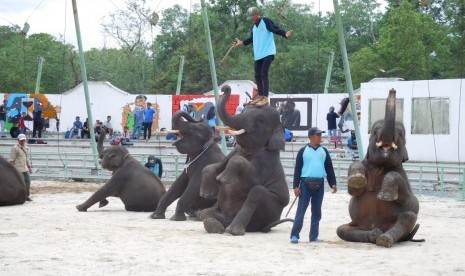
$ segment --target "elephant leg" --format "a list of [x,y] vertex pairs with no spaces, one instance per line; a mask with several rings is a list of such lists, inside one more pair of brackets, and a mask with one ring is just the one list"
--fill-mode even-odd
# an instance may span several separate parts
[[183,193],[178,200],[175,212],[175,214],[169,219],[175,221],[183,221],[187,219],[185,213],[193,213],[191,206],[194,200],[199,196],[200,183],[200,179],[201,175],[197,174],[190,179]]
[[[268,201],[273,201],[277,199],[271,195],[271,194],[265,187],[261,185],[257,185],[252,188],[249,192],[245,201],[241,208],[234,218],[231,224],[227,227],[226,232],[227,232],[233,235],[244,235],[247,227],[258,206],[262,203]],[[282,212],[282,209],[279,211]]]
[[219,213],[217,209],[217,205],[216,203],[213,207],[202,210],[196,213],[196,215],[198,219],[203,221],[204,227],[208,234],[209,233],[216,233],[221,234],[225,232],[225,226],[227,225],[226,221],[224,217],[221,213]]
[[108,200],[105,199],[99,202],[99,208],[105,207],[109,203]]
[[200,190],[200,196],[209,199],[213,199],[217,197],[218,192],[220,183],[217,179],[217,177],[224,169],[227,163],[223,161],[222,162],[208,165],[202,171]]
[[107,197],[112,196],[118,195],[118,191],[123,184],[117,182],[111,178],[107,183],[98,190],[87,200],[83,203],[79,205],[76,206],[77,210],[80,211],[85,211],[92,206],[98,202],[105,202]]
[[381,229],[377,228],[370,230],[362,230],[356,227],[349,224],[345,224],[340,226],[337,228],[337,235],[343,240],[351,242],[375,243],[378,237],[383,234],[383,233]]
[[164,219],[166,210],[170,204],[171,204],[183,194],[185,190],[188,185],[189,179],[187,174],[184,171],[173,183],[166,193],[161,198],[155,211],[149,216],[154,219]]
[[401,185],[405,181],[398,172],[390,172],[385,175],[381,186],[381,190],[377,193],[377,198],[384,201],[395,201],[398,199],[399,195],[399,185]]
[[376,245],[389,248],[395,243],[403,238],[407,236],[414,227],[417,219],[417,215],[413,212],[402,212],[399,216],[395,224],[387,231],[376,239]]
[[348,172],[348,190],[349,194],[353,196],[357,196],[363,194],[364,191],[367,185],[367,180],[365,174],[366,169],[360,161],[356,161],[350,165]]

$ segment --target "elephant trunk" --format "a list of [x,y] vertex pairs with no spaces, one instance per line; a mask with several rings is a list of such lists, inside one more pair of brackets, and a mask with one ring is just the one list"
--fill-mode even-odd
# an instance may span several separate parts
[[394,141],[395,139],[395,129],[396,107],[396,90],[392,88],[389,92],[389,95],[386,102],[386,106],[384,123],[377,144],[378,147],[383,146],[389,146],[395,149],[398,148]]
[[184,121],[180,118],[183,118],[187,120],[188,122],[195,123],[202,122],[193,118],[188,114],[182,111],[178,111],[173,115],[172,120],[172,129],[175,130],[179,130],[184,128],[187,126],[187,122]]
[[226,105],[230,97],[231,93],[231,87],[228,85],[226,85],[221,88],[222,93],[223,91],[223,96],[221,100],[220,101],[218,108],[218,114],[224,124],[230,127],[235,129],[239,129],[240,127],[235,121],[233,117],[228,113],[226,109]]

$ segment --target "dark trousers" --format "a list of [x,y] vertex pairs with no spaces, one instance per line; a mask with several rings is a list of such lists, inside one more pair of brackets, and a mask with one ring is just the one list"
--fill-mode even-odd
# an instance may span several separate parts
[[[41,138],[42,131],[43,127],[43,123],[42,122],[38,122],[34,121],[33,124],[33,138]],[[36,132],[39,135],[37,136],[36,137]]]
[[258,95],[264,96],[268,97],[269,93],[269,80],[268,75],[271,64],[274,59],[274,55],[271,55],[254,62],[255,79],[257,84]]
[[298,205],[293,226],[291,232],[291,236],[297,236],[300,240],[300,232],[303,226],[304,217],[307,209],[311,200],[311,218],[309,238],[310,241],[314,241],[317,240],[319,233],[319,223],[321,219],[322,215],[321,208],[324,195],[324,185],[321,185],[320,189],[313,192],[309,190],[305,184],[301,184],[300,187],[301,194],[299,198]]
[[152,122],[149,123],[145,122],[143,124],[143,135],[144,139],[149,139],[151,138],[151,134]]
[[30,194],[30,186],[31,184],[30,175],[28,171],[24,172],[22,172],[22,174],[24,178],[26,186],[26,190],[27,198],[29,198]]

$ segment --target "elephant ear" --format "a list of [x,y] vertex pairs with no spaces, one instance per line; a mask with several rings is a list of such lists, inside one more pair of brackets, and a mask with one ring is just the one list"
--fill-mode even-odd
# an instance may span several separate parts
[[274,129],[271,134],[268,140],[267,147],[267,149],[272,150],[284,150],[285,148],[285,139],[283,126],[279,123]]

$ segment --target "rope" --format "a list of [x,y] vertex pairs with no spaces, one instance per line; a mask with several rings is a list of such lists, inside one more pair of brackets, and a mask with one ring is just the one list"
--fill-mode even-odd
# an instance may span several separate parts
[[28,21],[37,10],[43,2],[45,0],[42,0],[36,7],[31,14],[27,19],[26,22]]

